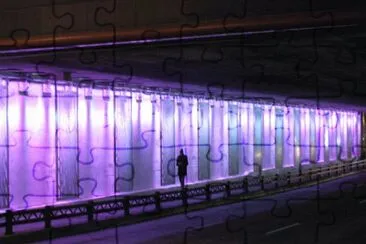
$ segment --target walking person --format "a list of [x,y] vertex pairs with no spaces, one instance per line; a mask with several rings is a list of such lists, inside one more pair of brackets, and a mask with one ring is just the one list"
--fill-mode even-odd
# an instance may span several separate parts
[[185,178],[187,174],[187,170],[188,160],[186,155],[184,153],[182,148],[180,151],[180,154],[177,159],[178,173],[180,183],[182,188],[184,188],[185,184]]

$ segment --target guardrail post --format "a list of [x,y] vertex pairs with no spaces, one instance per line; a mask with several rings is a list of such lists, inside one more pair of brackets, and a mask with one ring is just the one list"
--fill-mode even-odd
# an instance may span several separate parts
[[260,185],[262,192],[264,189],[264,178],[263,174],[260,178]]
[[343,173],[346,173],[346,166],[343,162]]
[[274,178],[275,182],[275,189],[277,189],[279,185],[278,183],[279,177],[278,173],[275,174],[275,180]]
[[243,186],[245,193],[248,193],[249,191],[248,178],[246,177],[244,177],[243,182]]
[[92,223],[94,220],[94,204],[92,200],[88,201],[88,202],[86,206],[87,212],[88,223]]
[[5,214],[6,222],[6,226],[5,235],[12,235],[13,233],[13,214],[12,210],[6,210],[6,216]]
[[156,191],[158,192],[155,192],[154,196],[155,202],[155,207],[157,212],[160,212],[161,210],[161,203],[160,192]]
[[208,184],[206,184],[205,189],[206,196],[206,200],[209,201],[211,200],[210,185]]
[[225,186],[226,188],[226,194],[228,198],[231,196],[231,191],[230,182],[229,180]]
[[129,198],[130,200],[129,196],[125,196],[123,199],[123,203],[124,213],[125,216],[129,216],[130,214],[130,207]]
[[287,175],[287,185],[290,185],[291,183],[291,172],[288,172]]
[[302,175],[303,175],[301,171],[300,172],[298,176],[298,180],[297,184],[300,185],[302,182]]
[[44,217],[45,225],[45,229],[47,229],[51,228],[51,211],[52,211],[50,206],[45,206],[44,211]]
[[312,181],[312,169],[309,169],[308,173],[309,175],[309,181]]

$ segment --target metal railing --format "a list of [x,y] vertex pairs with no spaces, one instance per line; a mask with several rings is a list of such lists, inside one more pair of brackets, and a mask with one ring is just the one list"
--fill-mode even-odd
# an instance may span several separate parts
[[[52,221],[62,219],[85,216],[87,222],[91,224],[96,221],[95,216],[102,213],[109,213],[119,211],[124,211],[124,217],[130,216],[130,210],[139,207],[144,207],[148,205],[155,205],[155,211],[159,213],[163,210],[162,203],[174,201],[182,201],[182,204],[177,207],[188,206],[188,200],[202,196],[202,202],[211,201],[214,194],[220,193],[224,193],[224,198],[229,198],[233,196],[240,196],[244,194],[263,192],[283,188],[287,188],[299,185],[363,170],[366,169],[366,160],[362,160],[349,163],[342,163],[330,164],[320,167],[309,168],[308,171],[300,175],[293,172],[284,172],[284,174],[260,175],[255,176],[251,175],[245,176],[238,180],[217,183],[213,182],[202,186],[180,190],[164,192],[155,192],[155,194],[135,196],[123,196],[105,200],[92,200],[82,203],[63,206],[48,206],[40,208],[20,210],[6,210],[6,212],[0,215],[0,227],[5,227],[5,235],[14,235],[13,226],[39,222],[43,222],[46,229],[52,228]],[[166,209],[177,208],[176,207],[164,208]],[[235,194],[238,189],[239,193]]]

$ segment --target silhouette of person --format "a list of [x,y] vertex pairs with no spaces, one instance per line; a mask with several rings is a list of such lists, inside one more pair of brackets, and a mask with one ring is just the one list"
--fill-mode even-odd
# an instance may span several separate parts
[[180,182],[182,188],[184,188],[185,184],[185,178],[187,174],[187,170],[188,160],[186,155],[184,155],[183,150],[182,148],[180,151],[180,154],[177,159],[178,173],[179,178]]

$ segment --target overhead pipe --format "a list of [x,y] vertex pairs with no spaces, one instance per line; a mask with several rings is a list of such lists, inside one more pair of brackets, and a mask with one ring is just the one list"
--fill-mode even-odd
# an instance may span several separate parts
[[[14,52],[35,48],[54,48],[67,49],[71,47],[90,47],[103,45],[126,44],[180,40],[182,36],[187,39],[196,39],[200,37],[204,37],[211,38],[219,36],[235,35],[237,33],[263,32],[283,30],[292,30],[300,28],[311,28],[326,27],[330,28],[340,26],[358,25],[360,22],[365,20],[365,14],[358,10],[345,12],[338,11],[332,12],[332,17],[328,15],[316,17],[325,12],[305,12],[283,15],[272,15],[256,17],[247,17],[243,19],[228,19],[225,24],[223,19],[209,22],[203,22],[194,28],[186,28],[182,29],[181,26],[160,26],[150,30],[146,30],[146,28],[122,29],[116,29],[114,39],[114,32],[112,29],[104,31],[94,31],[71,33],[63,33],[55,36],[51,35],[44,35],[30,36],[28,40],[14,40],[10,37],[4,38],[0,38],[0,54],[4,54]],[[157,33],[156,37],[150,37],[144,36],[150,33]]]

